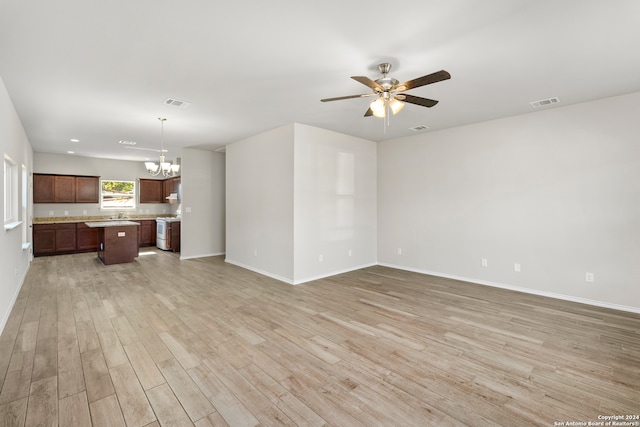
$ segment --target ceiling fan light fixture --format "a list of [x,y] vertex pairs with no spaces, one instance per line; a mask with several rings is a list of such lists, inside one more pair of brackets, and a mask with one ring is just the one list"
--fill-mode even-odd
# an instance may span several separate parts
[[386,111],[385,113],[386,108],[385,101],[383,98],[379,97],[370,104],[370,108],[373,113],[373,115],[380,118],[384,118],[386,115]]
[[404,108],[405,103],[398,100],[394,98],[390,101],[389,105],[393,114],[395,115],[396,114]]

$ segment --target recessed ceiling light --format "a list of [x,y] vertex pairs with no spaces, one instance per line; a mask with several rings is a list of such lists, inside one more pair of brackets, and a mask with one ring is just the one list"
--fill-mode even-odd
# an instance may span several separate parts
[[119,143],[119,144],[126,145],[135,145],[138,143],[133,141],[120,140]]
[[72,142],[80,142],[80,140],[78,139],[73,138],[69,140]]
[[73,151],[68,151],[65,153],[70,154],[75,154],[75,152]]

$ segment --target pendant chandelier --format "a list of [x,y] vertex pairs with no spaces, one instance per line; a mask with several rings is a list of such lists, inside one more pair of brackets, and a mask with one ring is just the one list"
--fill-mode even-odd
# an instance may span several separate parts
[[172,177],[176,176],[180,169],[180,165],[165,161],[165,151],[163,146],[164,138],[164,123],[167,119],[161,117],[157,119],[161,122],[161,146],[159,164],[149,161],[145,162],[145,167],[151,176],[157,176],[161,174],[165,177]]

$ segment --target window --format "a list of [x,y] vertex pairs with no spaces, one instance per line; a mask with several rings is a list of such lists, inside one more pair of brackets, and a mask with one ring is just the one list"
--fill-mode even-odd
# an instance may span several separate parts
[[135,209],[135,181],[101,180],[101,209],[116,210]]
[[18,217],[18,173],[17,166],[10,157],[5,154],[4,157],[4,221],[5,229],[12,229],[20,224]]
[[28,206],[28,190],[29,186],[28,179],[28,171],[26,165],[22,164],[21,189],[20,217],[22,221],[22,243],[24,248],[28,241],[28,216],[27,212]]

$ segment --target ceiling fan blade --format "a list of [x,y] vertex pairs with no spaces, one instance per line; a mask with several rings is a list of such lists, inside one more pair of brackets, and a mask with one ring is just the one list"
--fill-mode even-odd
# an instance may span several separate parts
[[377,83],[369,78],[365,76],[352,76],[351,78],[363,84],[376,91],[377,91],[381,92],[385,90]]
[[371,94],[365,94],[353,95],[338,97],[321,99],[321,102],[327,102],[340,100],[356,98],[368,97],[378,95],[374,93],[369,93]]
[[364,115],[364,117],[368,117],[373,116],[373,112],[370,107],[369,109],[368,107],[368,109]]
[[396,99],[405,102],[426,107],[433,107],[440,101],[419,97],[408,94],[402,94],[400,95],[396,95]]
[[446,70],[442,70],[437,72],[414,79],[400,84],[395,86],[397,91],[403,91],[446,80],[451,78],[451,76]]

